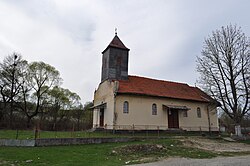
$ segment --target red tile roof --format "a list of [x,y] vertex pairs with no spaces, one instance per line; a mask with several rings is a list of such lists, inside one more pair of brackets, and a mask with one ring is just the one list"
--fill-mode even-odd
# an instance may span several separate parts
[[116,34],[110,43],[107,47],[103,52],[105,52],[109,47],[113,47],[122,49],[129,50],[122,42]]
[[118,93],[134,94],[141,95],[153,96],[162,97],[172,98],[179,99],[190,100],[206,102],[212,102],[213,100],[212,98],[198,88],[196,87],[192,87],[187,84],[160,80],[153,79],[149,78],[134,76],[130,76],[129,75],[128,80],[119,80],[119,84]]

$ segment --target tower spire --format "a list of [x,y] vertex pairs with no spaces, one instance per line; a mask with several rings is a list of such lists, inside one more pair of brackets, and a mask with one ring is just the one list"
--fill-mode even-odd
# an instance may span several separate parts
[[115,28],[115,35],[117,35],[117,28]]

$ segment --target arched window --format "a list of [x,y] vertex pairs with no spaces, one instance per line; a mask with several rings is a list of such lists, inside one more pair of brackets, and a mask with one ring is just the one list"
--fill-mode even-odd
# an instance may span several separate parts
[[125,101],[123,104],[123,113],[127,113],[128,115],[129,111],[129,105],[128,101]]
[[157,105],[156,104],[152,104],[152,115],[157,115]]
[[201,110],[199,106],[197,109],[197,117],[200,118],[201,118]]

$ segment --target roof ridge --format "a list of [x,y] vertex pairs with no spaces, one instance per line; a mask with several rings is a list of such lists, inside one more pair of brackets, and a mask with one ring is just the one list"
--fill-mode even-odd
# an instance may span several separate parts
[[154,96],[171,98],[187,100],[191,100],[205,102],[210,102],[210,96],[204,93],[203,91],[196,87],[189,86],[188,84],[163,80],[156,79],[139,76],[133,75],[129,75],[128,80],[119,80],[120,84],[119,85],[118,93],[123,93],[134,94],[143,95]]
[[172,81],[165,80],[152,78],[139,76],[135,75],[130,75],[128,76],[142,78],[146,79],[150,79],[151,80],[165,82],[169,83],[173,83],[177,84],[186,85],[190,87],[193,87],[191,86],[190,86],[186,83],[184,83]]
[[106,48],[102,53],[106,51],[109,47],[117,48],[125,50],[128,50],[129,52],[129,47],[128,49],[125,45],[118,36],[119,35],[115,35],[114,37]]
[[[193,89],[193,91],[195,91],[195,93],[196,93],[201,96],[201,98],[203,98],[209,101],[209,99],[208,98],[213,99],[212,97],[198,87],[192,87],[192,86],[190,86]],[[202,94],[200,94],[201,92]],[[197,90],[199,90],[197,91]],[[209,97],[207,98],[207,97]],[[199,92],[198,91],[199,91]]]
[[115,44],[117,44],[112,42],[117,42],[116,40],[118,40],[118,42],[119,42],[121,42],[119,43],[123,45],[120,45],[126,48],[127,48],[125,45],[118,36],[119,35],[115,35],[113,39],[112,40],[109,45]]

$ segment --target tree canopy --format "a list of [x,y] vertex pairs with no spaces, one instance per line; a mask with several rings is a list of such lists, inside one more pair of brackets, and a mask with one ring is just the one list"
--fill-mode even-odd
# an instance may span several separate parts
[[[78,130],[81,122],[82,124],[84,109],[79,95],[67,89],[61,87],[62,79],[60,76],[60,72],[54,67],[43,62],[34,62],[28,63],[28,61],[24,60],[20,54],[14,53],[4,58],[4,59],[0,64],[0,122],[9,124],[8,127],[13,128],[13,123],[21,122],[22,120],[26,120],[27,127],[31,127],[32,120],[39,121],[39,123],[45,122],[49,124],[52,123],[54,129],[60,121],[62,128],[68,126],[63,122],[67,122],[68,125],[76,123]],[[0,123],[0,126],[5,125]]]

